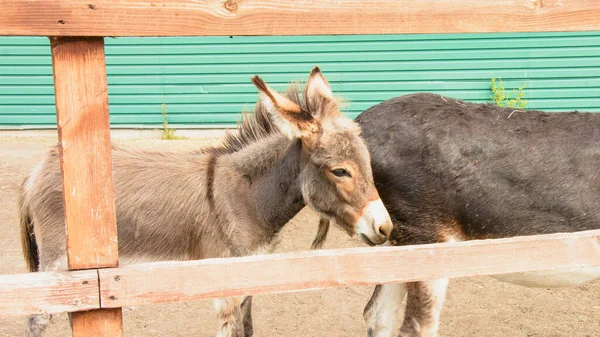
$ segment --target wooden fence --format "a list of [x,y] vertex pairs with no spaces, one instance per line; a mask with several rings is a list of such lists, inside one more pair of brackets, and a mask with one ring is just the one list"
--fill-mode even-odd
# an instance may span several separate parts
[[2,0],[0,4],[0,35],[49,36],[51,41],[66,222],[69,271],[5,275],[0,277],[0,316],[73,311],[74,336],[122,336],[121,306],[192,300],[203,298],[272,293],[354,285],[369,285],[383,283],[600,265],[600,231],[545,235],[504,239],[401,247],[355,248],[185,262],[161,262],[118,267],[118,242],[115,217],[107,85],[103,36],[291,35],[567,31],[600,30],[600,1],[572,0],[507,0],[499,1],[461,0],[380,0],[366,1],[314,0],[295,1],[263,0],[186,0],[164,1],[138,0]]

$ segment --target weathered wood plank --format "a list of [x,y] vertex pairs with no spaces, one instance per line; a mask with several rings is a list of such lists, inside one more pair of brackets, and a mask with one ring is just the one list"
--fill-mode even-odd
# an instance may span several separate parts
[[600,266],[600,230],[576,233],[523,237],[508,239],[474,241],[449,244],[441,244],[401,247],[360,248],[317,251],[226,259],[215,259],[186,262],[166,262],[134,265],[111,269],[100,270],[101,307],[115,307],[243,295],[273,293],[356,285],[366,285],[442,278],[500,274],[504,273],[591,266]]
[[[57,113],[60,163],[63,183],[63,195],[67,236],[67,256],[69,269],[85,269],[118,266],[118,246],[112,173],[112,163],[106,70],[103,38],[80,38],[62,37],[51,39],[51,45]],[[119,308],[119,315],[105,311],[81,313],[73,316],[74,336],[90,336],[96,333],[98,326],[104,326],[104,331],[112,336],[122,336],[122,322]]]
[[56,313],[68,311],[75,311],[95,309],[100,307],[98,276],[96,269],[88,271],[58,272],[47,272],[5,275],[0,276],[0,317],[16,315],[30,315],[44,313]]
[[514,0],[492,1],[468,0],[406,0],[402,1],[384,0],[357,1],[319,0],[295,1],[265,0],[220,0],[198,1],[181,0],[165,1],[143,0],[2,0],[0,4],[0,35],[79,36],[135,36],[272,35],[427,33],[502,32],[600,30],[600,22],[597,18],[600,11],[600,1],[572,0]]
[[103,38],[52,38],[51,43],[54,75],[61,168],[63,176],[63,195],[65,203],[65,217],[68,235],[67,244],[69,269],[84,269],[100,267],[113,267],[118,265],[118,249],[114,198],[107,87]]
[[[443,244],[400,247],[355,248],[304,252],[225,259],[214,259],[185,262],[161,262],[85,271],[27,273],[14,275],[3,275],[0,279],[0,317],[48,312],[74,311],[98,308],[98,273],[100,274],[101,302],[103,308],[165,302],[186,301],[213,297],[273,293],[346,286],[434,279],[444,277],[459,277],[562,268],[573,268],[600,265],[600,230],[586,232]],[[106,311],[109,317],[121,317],[116,311]],[[90,311],[91,316],[98,311]]]
[[73,337],[122,337],[122,310],[119,308],[114,308],[112,309],[103,309],[86,312],[73,312]]

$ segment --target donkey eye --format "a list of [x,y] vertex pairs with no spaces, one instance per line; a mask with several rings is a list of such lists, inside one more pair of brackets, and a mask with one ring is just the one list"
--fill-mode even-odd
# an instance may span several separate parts
[[338,177],[342,177],[346,176],[347,177],[351,177],[350,173],[346,170],[341,168],[339,168],[331,171],[334,175]]

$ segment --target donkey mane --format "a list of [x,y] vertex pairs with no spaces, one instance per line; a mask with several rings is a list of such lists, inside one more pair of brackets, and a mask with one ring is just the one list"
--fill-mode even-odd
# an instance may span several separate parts
[[[274,135],[281,133],[264,105],[258,99],[253,112],[242,111],[242,119],[237,123],[236,128],[232,132],[228,130],[220,144],[207,147],[200,150],[201,153],[210,153],[217,156],[234,153],[243,149],[251,144]],[[288,99],[298,105],[304,110],[308,108],[308,103],[300,97],[299,89],[299,84],[291,83],[283,95]]]
[[[217,157],[221,155],[230,154],[241,150],[253,143],[277,134],[282,134],[264,105],[259,99],[256,104],[253,112],[242,111],[242,119],[237,124],[234,132],[228,131],[222,140],[221,144],[206,147],[198,151],[201,153],[210,153]],[[302,111],[323,111],[335,116],[339,116],[338,105],[343,100],[339,99],[332,101],[308,100],[307,85],[302,90],[302,96],[300,91],[301,84],[296,82],[289,85],[286,92],[281,94],[300,107]]]

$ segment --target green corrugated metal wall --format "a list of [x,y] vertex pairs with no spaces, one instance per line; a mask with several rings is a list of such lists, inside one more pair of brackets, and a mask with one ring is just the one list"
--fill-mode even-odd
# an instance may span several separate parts
[[[238,119],[242,108],[251,108],[258,95],[248,79],[257,73],[276,89],[282,89],[290,81],[304,80],[312,66],[320,65],[335,91],[350,102],[346,110],[352,116],[375,104],[392,97],[418,91],[428,91],[477,102],[490,101],[490,77],[502,77],[506,88],[515,88],[526,82],[526,98],[530,108],[552,111],[579,110],[600,111],[600,32],[581,33],[538,33],[508,34],[320,36],[276,37],[130,38],[106,39],[106,49],[112,126],[156,126],[162,123],[161,104],[166,103],[170,124],[181,126],[206,126],[231,123]],[[2,37],[0,41],[0,128],[40,127],[55,126],[55,117],[51,63],[48,40],[44,38]]]

